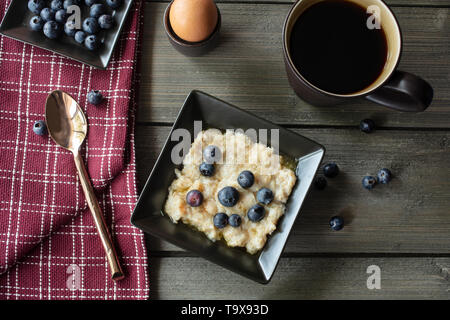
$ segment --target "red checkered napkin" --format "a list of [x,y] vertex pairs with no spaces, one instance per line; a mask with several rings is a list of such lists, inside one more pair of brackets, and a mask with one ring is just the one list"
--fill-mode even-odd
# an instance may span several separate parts
[[[0,299],[144,299],[148,297],[147,262],[143,234],[130,224],[130,216],[137,199],[135,174],[134,133],[135,90],[136,67],[143,19],[140,12],[142,1],[135,2],[107,70],[98,70],[50,52],[0,36],[0,284]],[[125,279],[116,283],[111,280],[107,261],[79,181],[71,153],[58,146],[47,136],[41,137],[32,132],[33,123],[44,118],[44,105],[48,93],[56,89],[64,90],[77,99],[88,118],[88,135],[82,151],[96,194],[109,226],[126,275]],[[91,89],[100,90],[106,98],[102,105],[94,106],[87,103],[87,94]],[[9,1],[0,0],[0,16],[4,15]]]

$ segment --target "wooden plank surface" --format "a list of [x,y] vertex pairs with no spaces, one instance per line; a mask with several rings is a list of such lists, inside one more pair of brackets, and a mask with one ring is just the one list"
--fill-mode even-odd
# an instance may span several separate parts
[[168,42],[162,26],[162,15],[167,3],[147,3],[145,9],[146,20],[145,27],[140,102],[138,122],[150,122],[169,123],[173,121],[183,101],[191,89],[200,89],[278,123],[286,124],[319,125],[335,126],[356,124],[363,118],[371,116],[383,127],[421,127],[450,128],[450,90],[449,86],[450,74],[450,35],[449,8],[435,7],[393,7],[402,28],[404,41],[403,56],[399,68],[422,76],[432,84],[435,90],[435,99],[432,105],[426,112],[417,114],[394,112],[365,101],[352,103],[348,105],[319,108],[308,105],[300,100],[288,85],[283,64],[281,49],[281,35],[282,23],[291,4],[257,4],[219,3],[223,18],[222,41],[219,47],[206,56],[194,58],[185,57],[174,50]]
[[[450,131],[379,130],[369,135],[362,133],[357,128],[351,129],[305,128],[292,130],[324,145],[327,150],[325,161],[336,161],[342,170],[339,176],[333,179],[328,179],[329,185],[324,191],[312,190],[306,200],[287,245],[286,252],[312,253],[316,252],[385,253],[435,253],[450,254],[450,171],[448,167],[450,160]],[[169,133],[170,127],[162,126],[138,126],[136,136],[137,165],[139,185],[143,186]],[[374,174],[383,167],[390,168],[395,176],[390,185],[380,185],[370,192],[361,187],[361,178],[368,174]],[[344,229],[338,232],[331,231],[328,225],[329,218],[337,214],[342,214],[349,224]],[[179,249],[155,239],[150,250],[167,251]]]
[[[450,265],[450,258],[282,258],[271,282],[267,285],[258,284],[233,273],[200,258],[173,257],[159,258],[150,257],[149,261],[150,269],[151,299],[311,299],[450,299],[450,279],[449,275]],[[381,271],[381,289],[367,289],[367,279],[370,275],[366,269],[372,265],[377,265]]]
[[[443,7],[450,6],[450,0],[385,0],[384,2],[391,6],[428,6]],[[216,3],[237,3],[235,2],[244,3],[270,3],[291,4],[297,0],[242,0],[238,1],[234,0],[215,0]],[[145,0],[148,2],[163,2],[167,3],[171,0]]]

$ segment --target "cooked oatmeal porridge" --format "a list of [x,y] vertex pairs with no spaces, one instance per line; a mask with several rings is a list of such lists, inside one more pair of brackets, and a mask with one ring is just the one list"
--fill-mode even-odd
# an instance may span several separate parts
[[224,133],[217,129],[209,129],[199,133],[192,144],[190,150],[183,160],[183,166],[182,170],[175,169],[176,177],[169,188],[169,193],[164,210],[170,217],[174,223],[181,221],[196,228],[213,241],[223,238],[230,247],[245,247],[248,253],[254,254],[263,248],[268,236],[276,229],[277,222],[284,213],[287,200],[296,182],[296,177],[294,171],[283,164],[282,157],[275,153],[273,149],[263,144],[252,141],[249,137],[242,133],[228,131]]

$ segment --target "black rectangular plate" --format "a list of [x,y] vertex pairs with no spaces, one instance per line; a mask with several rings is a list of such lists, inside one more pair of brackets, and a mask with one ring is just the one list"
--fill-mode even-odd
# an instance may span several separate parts
[[[95,51],[90,51],[82,45],[77,43],[73,38],[64,34],[58,39],[53,40],[48,38],[41,32],[37,32],[30,29],[29,24],[30,17],[36,15],[28,10],[28,0],[12,0],[0,26],[0,34],[57,53],[67,57],[100,69],[106,69],[109,62],[123,26],[134,0],[124,0],[120,8],[114,10],[108,9],[113,16],[115,23],[113,27],[109,30],[101,31],[98,35],[103,43],[99,49]],[[81,11],[82,17],[81,22],[88,17],[88,9],[84,4],[84,0],[82,0]]]
[[[137,227],[184,249],[192,251],[200,256],[251,279],[261,283],[267,283],[272,276],[286,243],[287,239],[317,170],[322,160],[325,150],[320,144],[253,115],[207,94],[194,90],[188,96],[180,111],[169,136],[144,187],[133,213],[131,222]],[[163,209],[168,193],[168,189],[175,177],[174,171],[177,166],[171,161],[171,150],[180,141],[171,141],[172,132],[179,128],[188,129],[192,138],[194,134],[194,121],[202,121],[202,128],[235,129],[279,129],[279,149],[280,153],[299,160],[296,171],[298,180],[287,202],[285,214],[279,221],[276,229],[269,238],[264,248],[256,254],[252,255],[241,248],[228,247],[224,241],[212,242],[202,233],[182,223],[174,224],[167,215],[162,214]]]

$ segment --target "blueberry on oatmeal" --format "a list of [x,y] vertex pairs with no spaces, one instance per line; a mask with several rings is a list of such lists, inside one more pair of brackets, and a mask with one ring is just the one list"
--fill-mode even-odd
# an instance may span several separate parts
[[213,218],[213,223],[215,227],[221,229],[227,226],[229,220],[227,214],[220,212],[221,213],[217,213]]
[[229,186],[222,188],[218,193],[218,199],[221,204],[226,207],[233,207],[238,201],[240,196],[238,190],[233,187]]
[[204,162],[199,165],[199,170],[201,174],[201,175],[209,177],[214,175],[215,169],[214,165],[213,164],[209,164],[205,162]]
[[203,152],[203,155],[205,162],[212,164],[218,162],[220,162],[222,156],[220,148],[217,148],[219,147],[212,145],[210,145],[206,147]]
[[186,196],[186,201],[189,205],[193,207],[197,207],[201,205],[203,201],[203,194],[198,190],[192,190],[188,192]]
[[247,215],[248,219],[253,222],[257,222],[261,221],[264,217],[265,215],[265,211],[264,207],[258,204],[257,204],[253,206],[248,210]]
[[255,178],[252,172],[248,170],[245,170],[240,173],[237,180],[240,186],[245,189],[250,188],[254,183]]
[[267,188],[261,188],[257,193],[257,198],[258,202],[259,202],[266,205],[270,204],[273,201],[274,197],[273,191]]

